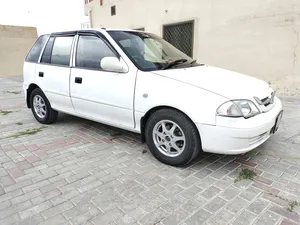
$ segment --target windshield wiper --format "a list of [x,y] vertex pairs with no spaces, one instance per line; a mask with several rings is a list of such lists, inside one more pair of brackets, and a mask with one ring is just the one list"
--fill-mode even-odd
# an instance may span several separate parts
[[193,64],[197,62],[197,60],[193,60],[190,64]]
[[173,61],[169,63],[162,68],[162,70],[165,70],[174,66],[177,65],[184,63],[188,61],[187,59],[179,59],[174,61]]

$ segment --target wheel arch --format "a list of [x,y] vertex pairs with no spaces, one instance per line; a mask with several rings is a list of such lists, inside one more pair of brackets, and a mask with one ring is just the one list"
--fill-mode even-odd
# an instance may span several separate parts
[[37,88],[41,88],[39,86],[33,83],[31,84],[30,84],[27,90],[26,97],[26,101],[28,109],[29,108],[31,108],[30,103],[30,96],[33,90]]
[[162,106],[157,106],[150,109],[149,109],[141,119],[140,123],[141,139],[142,143],[146,142],[145,141],[145,130],[146,124],[151,115],[157,111],[163,109],[171,109],[179,112],[183,114],[193,123],[196,128],[200,142],[201,144],[201,137],[199,131],[196,126],[196,125],[189,115],[188,115],[184,112],[181,110],[177,108],[165,105],[160,105]]

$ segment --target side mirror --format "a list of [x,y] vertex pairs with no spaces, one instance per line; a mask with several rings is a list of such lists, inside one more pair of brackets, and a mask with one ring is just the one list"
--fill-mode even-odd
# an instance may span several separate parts
[[106,71],[113,72],[123,73],[128,71],[127,67],[124,62],[120,61],[117,57],[105,57],[101,60],[100,64],[101,68]]

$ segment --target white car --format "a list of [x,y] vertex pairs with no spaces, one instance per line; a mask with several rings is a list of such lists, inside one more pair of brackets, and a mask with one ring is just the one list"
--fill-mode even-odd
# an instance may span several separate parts
[[142,140],[146,142],[153,155],[163,163],[176,166],[189,163],[200,151],[224,154],[239,154],[248,152],[265,142],[269,137],[277,131],[282,115],[282,104],[268,84],[261,80],[234,72],[198,63],[194,60],[161,38],[151,33],[131,30],[102,29],[93,30],[83,30],[55,33],[40,36],[27,55],[24,65],[24,88],[27,105],[31,109],[34,116],[40,123],[47,124],[55,122],[59,111],[141,134]]

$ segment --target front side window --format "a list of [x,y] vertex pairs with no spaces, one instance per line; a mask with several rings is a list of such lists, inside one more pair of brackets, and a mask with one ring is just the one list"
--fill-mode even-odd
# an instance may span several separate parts
[[69,37],[56,37],[54,41],[51,58],[50,63],[52,64],[65,66],[69,66],[70,62],[70,57],[73,39],[73,37],[71,36]]
[[32,62],[37,63],[39,59],[41,52],[49,36],[50,35],[43,35],[41,36],[40,36],[31,49],[28,54],[25,60],[25,61],[30,62]]
[[177,64],[175,66],[181,68],[186,67],[197,66],[194,60],[185,54],[163,39],[153,34],[145,33],[141,32],[127,31],[107,31],[111,36],[133,62],[140,70],[147,71],[159,70],[168,68],[172,68],[171,63]]
[[112,51],[103,40],[98,37],[94,36],[80,36],[78,42],[76,57],[76,67],[82,68],[93,69],[102,69],[100,65],[101,60],[105,57],[116,57],[114,53]]

